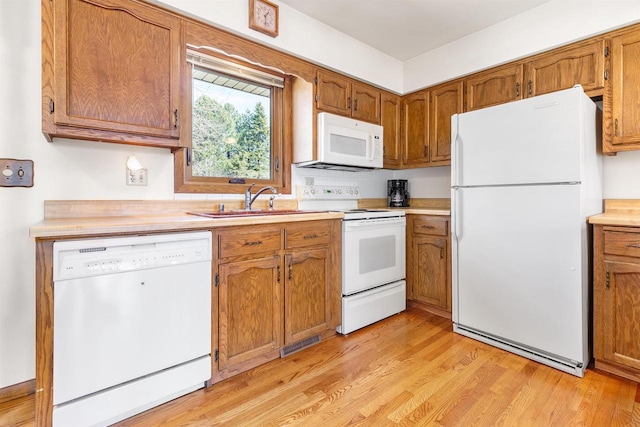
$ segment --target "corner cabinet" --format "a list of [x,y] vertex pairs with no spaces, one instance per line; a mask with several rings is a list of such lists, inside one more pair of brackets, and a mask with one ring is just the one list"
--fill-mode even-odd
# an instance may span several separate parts
[[215,286],[213,306],[219,309],[212,319],[213,367],[213,383],[260,365],[307,344],[305,340],[315,342],[334,334],[341,321],[340,240],[341,220],[323,220],[258,226],[243,226],[221,229],[215,233],[217,260],[214,268]]
[[43,110],[43,132],[47,138],[62,137],[166,147],[178,147],[180,113],[181,21],[179,17],[138,1],[108,0],[56,0],[42,2]]
[[439,216],[408,214],[407,222],[407,297],[411,305],[418,307],[438,315],[451,319],[451,249],[449,224],[451,219],[447,216]]
[[595,367],[635,381],[640,381],[640,228],[594,225],[594,347]]
[[381,124],[383,127],[383,160],[385,168],[399,168],[402,163],[401,138],[401,100],[400,96],[391,94],[383,93],[381,97]]
[[318,70],[316,78],[316,108],[319,110],[341,115],[368,122],[380,124],[381,110],[380,106],[381,94],[379,90],[336,73],[324,70]]

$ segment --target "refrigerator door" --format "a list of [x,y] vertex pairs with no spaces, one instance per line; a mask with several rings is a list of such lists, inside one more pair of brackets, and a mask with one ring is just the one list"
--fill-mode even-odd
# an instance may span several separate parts
[[581,181],[581,171],[583,128],[584,93],[580,86],[574,88],[453,116],[452,121],[452,186],[512,185],[534,183],[560,183]]
[[580,218],[580,185],[544,185],[542,186],[463,188],[453,189],[453,317],[454,323],[481,331],[532,348],[578,362],[586,362],[586,297],[587,293],[586,250],[586,222]]

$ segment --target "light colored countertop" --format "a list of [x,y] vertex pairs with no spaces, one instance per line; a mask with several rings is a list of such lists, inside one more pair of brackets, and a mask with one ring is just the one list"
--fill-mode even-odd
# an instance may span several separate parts
[[[75,237],[169,231],[180,231],[233,226],[334,219],[342,219],[345,214],[338,212],[318,212],[225,218],[210,218],[187,214],[187,212],[215,212],[220,202],[224,202],[227,210],[239,209],[242,201],[186,200],[102,200],[92,201],[82,200],[72,201],[59,200],[57,201],[45,201],[44,210],[44,219],[30,228],[30,237],[37,238]],[[400,208],[408,214],[433,215],[450,215],[448,199],[412,199],[410,208]],[[385,199],[362,199],[358,205],[362,208],[387,208]],[[296,209],[297,203],[291,200],[276,200],[275,210]],[[256,203],[256,208],[265,210],[266,206]]]
[[605,201],[605,209],[604,213],[589,217],[589,223],[594,224],[604,225],[625,226],[640,227],[640,200],[622,199],[609,199]]
[[406,214],[430,215],[449,216],[450,214],[450,199],[437,199],[410,199],[410,207],[400,208],[388,208],[386,199],[363,199],[359,201],[358,206],[360,208],[366,208],[373,209],[377,208],[382,209],[395,209],[404,210]]
[[[45,215],[44,219],[30,228],[30,236],[34,238],[77,237],[85,236],[139,233],[165,231],[180,231],[234,226],[333,219],[341,219],[344,215],[339,212],[318,212],[223,218],[210,218],[187,214],[187,212],[215,212],[213,206],[217,206],[216,201],[181,201],[175,200],[153,201],[110,201],[45,201],[44,211]],[[240,208],[241,201],[235,202],[225,201],[228,210]],[[276,204],[276,210],[295,209],[295,207],[282,202],[281,205]],[[259,204],[257,208],[264,209]]]

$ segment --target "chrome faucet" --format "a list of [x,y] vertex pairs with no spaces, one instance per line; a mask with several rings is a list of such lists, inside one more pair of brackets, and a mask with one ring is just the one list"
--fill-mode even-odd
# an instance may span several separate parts
[[[276,195],[277,191],[274,187],[270,186],[266,186],[257,191],[252,198],[251,190],[255,183],[249,186],[245,192],[245,205],[244,209],[250,211],[253,203],[258,196],[267,190],[271,190],[272,193]],[[269,206],[272,206],[271,202]]]

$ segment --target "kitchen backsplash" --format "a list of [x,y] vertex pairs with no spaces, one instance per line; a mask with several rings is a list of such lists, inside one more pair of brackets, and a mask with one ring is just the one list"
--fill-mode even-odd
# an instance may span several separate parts
[[[315,185],[359,186],[361,198],[386,198],[387,179],[409,179],[409,190],[412,198],[450,198],[450,167],[425,168],[406,170],[389,170],[383,169],[379,170],[356,172],[347,172],[307,168],[299,168],[292,165],[292,183],[293,193],[289,195],[282,195],[278,198],[297,199],[295,191],[297,186],[310,184],[310,180]],[[175,200],[234,200],[243,198],[243,194],[198,194],[176,193]]]

